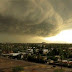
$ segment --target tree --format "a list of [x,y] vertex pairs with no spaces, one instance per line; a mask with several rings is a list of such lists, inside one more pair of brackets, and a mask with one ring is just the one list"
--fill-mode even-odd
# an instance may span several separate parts
[[55,69],[54,72],[66,72],[62,69]]
[[66,53],[68,65],[69,67],[69,60],[70,52],[68,48],[66,48]]
[[62,61],[64,57],[63,54],[63,49],[61,48],[59,49],[59,53],[61,60],[61,70],[62,68]]

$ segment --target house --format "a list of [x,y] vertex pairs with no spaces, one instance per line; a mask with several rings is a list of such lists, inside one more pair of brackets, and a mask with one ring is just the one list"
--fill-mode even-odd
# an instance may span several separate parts
[[54,62],[54,61],[50,59],[48,60],[49,64],[53,64]]
[[33,49],[27,49],[27,53],[33,53]]
[[69,58],[69,64],[71,64],[72,66],[72,58]]
[[72,47],[69,47],[69,51],[72,52]]
[[69,66],[72,65],[72,59],[67,59],[69,60],[62,60],[63,65],[66,64]]
[[72,50],[72,47],[69,47],[69,50]]
[[47,56],[42,56],[42,58],[45,62],[47,60]]
[[9,57],[13,59],[21,59],[21,55],[23,54],[19,53],[10,53],[10,56]]
[[27,55],[27,53],[25,52],[20,52],[21,54],[21,59],[24,59]]
[[48,49],[43,49],[43,54],[47,54],[49,52]]
[[35,49],[35,52],[38,53],[39,51],[39,49]]
[[51,48],[51,50],[54,50],[54,48]]
[[69,47],[69,50],[72,55],[72,47]]
[[57,61],[61,61],[60,57],[61,56],[57,55],[54,57],[57,58]]
[[12,55],[10,54],[6,54],[2,53],[1,56],[8,58]]
[[13,56],[16,56],[22,53],[9,53]]
[[66,60],[62,60],[62,63],[68,63],[68,61]]

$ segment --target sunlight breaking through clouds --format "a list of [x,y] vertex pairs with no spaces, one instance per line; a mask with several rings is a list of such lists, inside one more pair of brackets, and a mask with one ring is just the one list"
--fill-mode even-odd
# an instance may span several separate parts
[[[27,42],[41,42],[45,41],[50,42],[65,42],[63,43],[67,42],[70,43],[72,42],[71,38],[72,34],[71,30],[68,29],[72,29],[72,0],[0,0],[0,42],[24,42],[22,43]],[[47,38],[44,37],[49,37]],[[67,31],[68,30],[70,31]]]
[[58,34],[56,36],[48,37],[44,38],[44,40],[48,42],[48,41],[57,42],[63,42],[68,43],[72,43],[72,29],[70,30],[66,30],[62,31]]

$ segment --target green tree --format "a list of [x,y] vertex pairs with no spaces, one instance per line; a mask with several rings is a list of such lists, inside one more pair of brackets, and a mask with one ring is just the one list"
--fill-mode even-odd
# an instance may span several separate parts
[[61,60],[61,70],[62,68],[62,61],[64,57],[63,54],[63,49],[61,48],[59,49],[59,53]]
[[62,69],[55,69],[54,72],[66,72]]
[[68,48],[66,48],[66,53],[68,64],[69,67],[69,60],[70,52]]

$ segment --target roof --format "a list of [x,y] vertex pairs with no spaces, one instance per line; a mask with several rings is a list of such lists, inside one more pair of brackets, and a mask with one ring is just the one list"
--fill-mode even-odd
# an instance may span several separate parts
[[1,55],[8,56],[12,54],[10,54],[3,54]]
[[13,56],[16,56],[22,54],[20,53],[9,53]]

